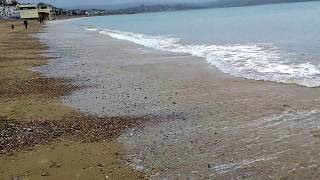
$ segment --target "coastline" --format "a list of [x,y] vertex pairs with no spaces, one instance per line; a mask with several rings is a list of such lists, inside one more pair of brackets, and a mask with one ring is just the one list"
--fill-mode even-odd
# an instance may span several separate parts
[[[145,120],[138,117],[113,117],[99,118],[81,113],[61,103],[60,97],[71,93],[78,88],[69,80],[61,78],[49,78],[29,69],[47,64],[49,59],[43,56],[47,47],[32,35],[42,31],[43,27],[37,22],[30,21],[29,29],[25,31],[21,21],[11,20],[1,20],[0,33],[1,54],[0,59],[1,70],[0,105],[0,125],[1,131],[0,140],[1,144],[0,161],[0,177],[4,179],[16,178],[21,179],[29,178],[34,179],[53,179],[60,178],[65,179],[77,177],[81,179],[91,178],[104,179],[110,176],[121,179],[133,178],[138,179],[144,178],[143,174],[135,171],[125,163],[124,157],[126,153],[121,144],[113,140],[126,128],[139,125]],[[15,24],[15,29],[11,31],[11,24]]]
[[[46,164],[49,170],[33,169],[34,176],[52,176],[60,172],[71,172],[72,170],[63,167],[75,167],[90,177],[101,173],[99,169],[117,168],[116,174],[108,176],[132,178],[131,173],[135,174],[138,179],[142,177],[120,161],[124,159],[131,165],[146,172],[153,179],[173,178],[218,179],[245,178],[264,179],[294,178],[301,179],[317,179],[320,162],[314,159],[319,152],[319,124],[317,120],[319,116],[319,99],[320,93],[317,88],[307,88],[292,84],[281,84],[273,82],[256,81],[233,77],[223,73],[211,66],[203,59],[187,55],[159,51],[145,48],[129,42],[113,39],[107,36],[90,32],[76,31],[55,26],[47,35],[59,42],[63,41],[65,46],[54,49],[64,57],[56,64],[50,64],[46,67],[50,75],[72,79],[77,76],[77,85],[84,82],[94,85],[83,89],[76,88],[69,96],[63,98],[63,102],[81,111],[99,115],[99,118],[87,115],[78,117],[71,116],[70,123],[51,121],[33,122],[31,130],[44,128],[45,133],[63,125],[66,130],[74,127],[76,137],[80,137],[78,141],[69,141],[70,135],[67,131],[59,132],[57,141],[48,140],[54,144],[34,148],[34,152],[19,153],[0,159],[0,164],[9,164],[0,168],[0,172],[9,172],[17,164],[19,169],[23,169],[23,159]],[[128,118],[135,122],[139,119],[138,128],[130,123],[120,127],[124,133],[109,134],[103,127],[108,127],[105,123],[112,121],[112,116],[116,122],[110,124],[115,125],[122,120],[128,123]],[[67,157],[79,153],[85,157],[100,160],[94,161],[87,160],[87,165],[80,167],[67,162],[78,161],[79,157],[64,160],[60,158],[65,153]],[[94,136],[98,133],[105,139],[111,137],[122,142],[124,146],[114,141],[100,143],[101,139],[85,139],[88,133]],[[21,126],[14,124],[12,129],[26,129],[25,124]],[[107,157],[115,158],[116,165],[112,164],[113,160],[101,160]],[[47,154],[62,162],[51,161]],[[155,119],[159,120],[151,123],[144,122]],[[18,176],[28,171],[21,170]],[[79,120],[85,124],[77,126]],[[65,54],[64,49],[68,50]]]

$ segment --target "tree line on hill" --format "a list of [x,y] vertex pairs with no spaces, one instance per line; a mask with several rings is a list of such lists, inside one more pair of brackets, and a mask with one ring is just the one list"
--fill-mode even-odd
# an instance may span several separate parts
[[117,10],[113,10],[109,11],[109,14],[130,14],[141,13],[150,12],[169,11],[183,10],[196,9],[215,8],[230,7],[251,6],[255,5],[272,4],[289,3],[296,2],[315,1],[319,1],[317,0],[219,0],[215,1],[206,3],[186,3],[166,4],[144,5],[119,9]]

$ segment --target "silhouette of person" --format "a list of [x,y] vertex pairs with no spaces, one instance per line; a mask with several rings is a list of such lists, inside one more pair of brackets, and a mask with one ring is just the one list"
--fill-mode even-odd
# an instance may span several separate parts
[[13,23],[11,26],[12,30],[15,28]]
[[26,20],[24,20],[24,23],[25,29],[28,29],[28,21]]
[[43,25],[45,18],[43,17],[40,18],[40,23],[42,23]]

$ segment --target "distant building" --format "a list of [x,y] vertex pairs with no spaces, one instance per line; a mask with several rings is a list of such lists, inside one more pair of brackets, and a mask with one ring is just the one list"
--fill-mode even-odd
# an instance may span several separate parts
[[0,6],[0,19],[19,19],[20,17],[20,13],[18,9],[14,6]]
[[38,11],[39,17],[47,20],[54,20],[55,18],[55,14],[54,7],[50,5],[43,4],[39,4],[38,7]]
[[16,19],[20,18],[20,14],[19,11],[16,6],[17,3],[16,0],[0,0],[0,19],[11,19],[15,18]]
[[55,17],[54,7],[53,6],[41,3],[39,5],[29,4],[18,5],[20,12],[21,19],[37,19],[42,18],[46,20],[53,20]]
[[18,7],[20,11],[20,17],[23,19],[39,19],[38,5],[37,7],[37,5],[29,4],[25,4],[23,5],[18,5]]
[[15,0],[7,0],[4,2],[8,5],[11,5],[16,6],[17,5],[17,1]]

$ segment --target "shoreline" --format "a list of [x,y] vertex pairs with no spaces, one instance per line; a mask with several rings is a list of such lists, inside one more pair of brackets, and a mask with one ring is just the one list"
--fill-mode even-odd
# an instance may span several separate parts
[[[62,104],[59,98],[70,93],[79,88],[72,84],[72,81],[60,78],[49,78],[44,76],[39,73],[32,72],[30,68],[47,64],[50,58],[46,58],[42,55],[47,48],[46,45],[40,43],[38,39],[30,35],[41,32],[43,28],[37,21],[30,21],[29,29],[25,30],[20,21],[14,20],[1,20],[0,35],[1,52],[0,59],[1,76],[0,99],[0,127],[1,131],[0,138],[0,177],[5,179],[16,178],[29,178],[36,179],[46,176],[49,178],[61,177],[62,179],[75,177],[79,173],[85,170],[85,167],[67,167],[66,165],[77,159],[64,159],[57,160],[58,157],[53,157],[49,160],[45,157],[45,163],[38,163],[37,157],[33,157],[30,153],[36,154],[41,152],[42,156],[48,157],[59,154],[63,155],[67,152],[74,154],[91,154],[82,159],[81,165],[93,167],[92,163],[100,164],[105,161],[104,165],[97,166],[86,170],[88,174],[97,169],[100,171],[90,175],[95,178],[102,179],[111,175],[116,178],[125,178],[134,177],[138,179],[145,176],[139,172],[136,172],[124,163],[124,156],[125,152],[119,143],[113,140],[125,129],[140,125],[147,120],[142,117],[111,117],[99,118],[81,113]],[[86,147],[89,145],[96,148],[94,154],[86,152]],[[23,166],[25,159],[29,159],[29,163],[33,163],[33,167]],[[43,150],[45,146],[62,147],[59,149]],[[14,30],[9,29],[12,23],[16,25]],[[110,152],[101,157],[106,148]],[[83,173],[81,178],[92,177]],[[116,166],[117,172],[109,173],[115,170]],[[52,166],[52,162],[55,162],[55,166]],[[13,164],[17,168],[11,168]],[[54,173],[55,169],[60,170]],[[75,145],[77,148],[72,150]]]
[[[314,158],[314,150],[318,147],[317,140],[319,109],[319,91],[315,88],[308,88],[293,84],[283,84],[272,82],[249,80],[234,77],[223,73],[207,63],[204,59],[182,54],[166,52],[143,47],[129,42],[111,38],[104,35],[75,28],[70,28],[67,23],[65,26],[52,26],[48,32],[50,36],[47,40],[53,44],[55,50],[63,50],[58,43],[65,39],[65,46],[76,50],[69,53],[62,53],[69,61],[60,61],[47,69],[52,76],[78,77],[80,83],[97,85],[77,92],[66,98],[64,102],[84,112],[101,115],[145,115],[152,114],[161,115],[173,113],[180,115],[167,122],[165,117],[156,123],[149,123],[140,129],[133,129],[117,138],[128,148],[130,164],[139,169],[143,169],[153,179],[171,178],[217,179],[248,178],[269,178],[270,173],[274,179],[288,177],[299,178],[314,178],[312,171],[320,163],[307,160]],[[299,162],[299,169],[293,174],[290,170],[296,167],[295,162]],[[307,153],[307,157],[299,156]]]
[[[42,156],[47,152],[55,154],[71,150],[72,154],[80,151],[87,156],[102,159],[106,157],[116,158],[116,166],[107,165],[108,159],[98,163],[87,160],[90,164],[80,168],[95,174],[104,168],[118,168],[120,175],[111,177],[132,174],[132,166],[145,172],[144,177],[154,179],[171,178],[169,179],[190,178],[199,179],[266,178],[277,179],[282,178],[315,179],[319,173],[320,162],[316,158],[320,148],[318,143],[320,131],[318,120],[320,116],[319,91],[315,88],[307,88],[292,84],[283,84],[237,78],[223,73],[211,66],[203,59],[183,54],[179,54],[144,48],[132,43],[111,38],[100,34],[67,28],[58,25],[50,27],[46,34],[53,50],[61,53],[62,58],[55,64],[48,65],[45,69],[49,77],[63,77],[69,79],[76,79],[80,86],[87,83],[94,86],[74,91],[62,102],[80,111],[98,115],[102,118],[87,116],[82,122],[77,116],[66,123],[62,121],[62,132],[58,132],[59,139],[52,144],[35,148],[35,154]],[[121,145],[115,141],[98,143],[84,142],[68,142],[61,134],[68,135],[70,129],[76,130],[75,136],[83,138],[89,135],[103,134],[104,140],[111,134],[100,126],[113,120],[127,121],[126,117],[135,122],[135,117],[142,121],[137,130],[131,123],[121,125],[119,129],[128,130],[124,134],[112,136],[121,142]],[[44,158],[34,162],[45,162],[50,170],[36,171],[38,175],[52,175],[57,168],[61,171],[60,162]],[[31,127],[32,132],[38,129],[50,132],[54,129],[61,128],[60,122],[42,121]],[[4,173],[16,164],[8,157],[7,161],[0,161],[1,164],[9,164],[6,169],[0,169]],[[110,155],[95,156],[105,150],[114,154]],[[13,125],[13,129],[25,128],[25,126]],[[123,165],[130,168],[124,168],[129,173],[123,173]],[[75,158],[67,161],[76,161],[80,158]],[[62,170],[70,173],[70,168]],[[22,159],[32,158],[26,155]],[[104,120],[105,115],[111,116]],[[92,147],[89,152],[87,147]],[[59,43],[63,41],[63,46]],[[89,171],[94,169],[99,171]]]

